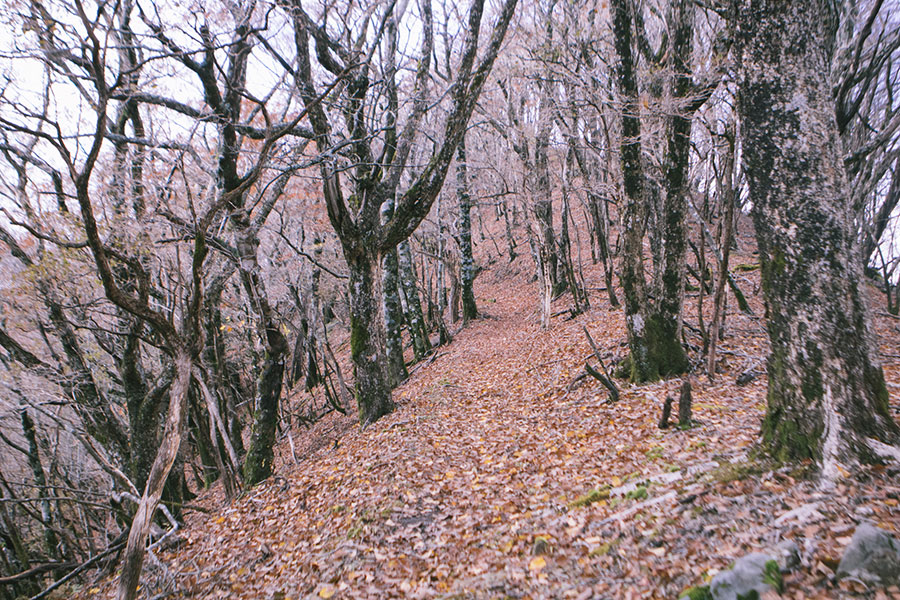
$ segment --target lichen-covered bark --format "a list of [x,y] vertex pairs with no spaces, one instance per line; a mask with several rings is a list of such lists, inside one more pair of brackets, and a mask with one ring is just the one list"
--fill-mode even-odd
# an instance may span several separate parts
[[236,227],[236,244],[239,254],[239,271],[242,282],[256,317],[258,334],[264,345],[264,353],[257,378],[254,417],[250,442],[244,465],[244,480],[247,485],[255,485],[272,474],[278,415],[288,343],[280,328],[275,311],[271,307],[264,282],[260,276],[260,267],[257,256],[259,241],[246,218],[235,216],[232,220]]
[[881,368],[876,360],[860,280],[861,266],[854,251],[847,179],[841,155],[829,71],[834,5],[824,0],[778,1],[746,0],[740,4],[739,36],[742,52],[739,107],[742,117],[743,161],[748,180],[759,249],[770,342],[768,404],[763,430],[764,442],[778,459],[815,459],[827,479],[835,476],[838,464],[875,458],[870,439],[894,445],[900,434],[888,411],[888,396]]
[[[382,285],[383,311],[386,339],[387,363],[392,387],[398,385],[408,377],[408,372],[404,361],[401,331],[403,316],[399,294],[399,266],[396,248],[386,252],[382,260]],[[382,220],[389,219],[393,213],[393,198],[389,197],[382,206]]]
[[[661,232],[657,232],[655,265],[654,286],[656,300],[652,303],[646,287],[643,259],[643,243],[647,213],[650,206],[649,182],[646,178],[641,160],[641,132],[639,99],[632,45],[632,4],[627,0],[613,0],[610,4],[613,22],[614,45],[618,59],[616,81],[621,98],[621,160],[625,200],[622,212],[623,250],[621,281],[630,349],[629,374],[632,381],[640,382],[685,372],[688,363],[680,338],[684,280],[685,232],[684,225],[684,191],[688,159],[691,116],[684,106],[673,119],[668,145],[666,172],[667,185],[664,208],[657,216],[663,220]],[[682,0],[676,8],[674,53],[675,83],[672,94],[681,102],[687,97],[691,87],[688,65],[691,47],[691,3]]]
[[529,190],[532,197],[533,213],[537,228],[539,246],[538,259],[545,264],[539,265],[539,269],[551,282],[551,296],[558,296],[565,288],[565,282],[560,276],[559,261],[556,238],[553,225],[552,191],[550,175],[548,150],[550,130],[549,126],[543,126],[535,138],[533,162],[530,173],[527,177],[530,181]]
[[415,268],[412,258],[412,250],[407,240],[399,244],[397,248],[401,286],[406,300],[406,318],[416,360],[421,360],[431,349],[418,289]]
[[362,253],[347,255],[350,276],[351,356],[354,364],[356,383],[355,389],[360,423],[364,426],[370,425],[393,409],[388,376],[383,366],[385,362],[383,354],[384,343],[383,336],[383,328],[379,322],[380,304],[375,284],[375,260]]
[[676,108],[671,121],[665,165],[665,193],[662,218],[663,258],[660,285],[656,307],[656,317],[661,334],[659,342],[666,346],[661,355],[660,372],[681,373],[688,369],[688,360],[680,341],[685,283],[687,233],[686,228],[686,201],[692,115],[685,105],[692,91],[691,70],[689,62],[691,58],[693,25],[693,4],[691,0],[680,0],[673,5],[672,60],[674,73],[673,96]]
[[473,285],[475,275],[471,229],[471,214],[472,202],[468,187],[468,180],[466,160],[465,137],[457,150],[456,178],[459,209],[458,229],[460,245],[460,268],[462,312],[464,322],[476,318],[478,314]]
[[621,158],[625,199],[622,215],[623,243],[622,271],[619,279],[623,289],[625,314],[630,350],[630,378],[634,381],[656,380],[660,375],[651,358],[644,311],[647,297],[645,287],[643,261],[643,240],[646,203],[643,172],[640,155],[641,151],[638,94],[633,61],[631,24],[632,18],[631,3],[627,0],[611,0],[610,7],[613,20],[614,42],[619,61],[616,70],[617,83],[622,99],[621,128]]

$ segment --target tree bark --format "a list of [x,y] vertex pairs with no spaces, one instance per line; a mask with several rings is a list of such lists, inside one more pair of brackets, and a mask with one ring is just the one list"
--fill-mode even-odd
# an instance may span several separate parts
[[164,485],[177,456],[182,438],[187,401],[187,394],[191,379],[192,359],[187,350],[180,350],[173,360],[175,376],[170,388],[169,406],[164,433],[135,516],[132,523],[123,560],[117,595],[118,600],[131,600],[135,598],[153,515],[162,495]]
[[827,481],[838,476],[838,465],[874,460],[900,438],[900,429],[889,413],[887,388],[875,352],[860,281],[861,269],[848,216],[851,211],[846,171],[842,159],[829,72],[836,16],[832,3],[822,0],[800,0],[788,3],[771,0],[743,0],[738,17],[741,54],[739,110],[742,116],[743,164],[748,178],[758,243],[771,349],[768,361],[768,406],[763,428],[763,440],[775,457],[784,460],[814,459]]
[[399,296],[399,266],[396,248],[388,252],[383,258],[382,271],[382,288],[385,329],[387,340],[386,348],[391,384],[394,388],[409,377],[403,354],[403,343],[401,335],[401,328],[403,317]]
[[400,275],[400,281],[406,301],[406,318],[415,356],[417,361],[421,360],[431,350],[430,341],[427,330],[417,284],[417,278],[410,245],[407,240],[398,245],[397,249]]
[[460,253],[460,268],[462,315],[464,323],[471,319],[477,318],[478,314],[474,291],[474,281],[475,275],[471,229],[471,216],[472,200],[469,192],[466,156],[465,138],[464,137],[457,150],[456,176],[457,182],[457,194],[459,205],[459,215],[458,226]]
[[383,329],[378,321],[380,310],[379,296],[376,292],[375,269],[376,259],[361,252],[347,256],[350,275],[351,354],[355,370],[356,386],[356,396],[360,423],[365,427],[375,422],[378,418],[391,412],[394,407],[390,392],[391,386],[383,366],[385,362],[383,354],[384,343],[383,337]]

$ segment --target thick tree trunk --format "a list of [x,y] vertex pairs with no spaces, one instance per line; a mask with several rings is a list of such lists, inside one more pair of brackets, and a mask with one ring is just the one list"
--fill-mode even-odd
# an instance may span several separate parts
[[643,252],[644,222],[646,210],[646,198],[641,155],[639,108],[632,52],[632,36],[631,32],[632,12],[629,0],[612,0],[610,7],[612,13],[615,38],[615,46],[619,61],[616,71],[618,87],[622,96],[622,128],[621,157],[625,198],[622,216],[623,244],[622,270],[620,278],[624,296],[624,305],[630,352],[630,379],[636,382],[658,379],[659,372],[651,353],[653,333],[645,316],[647,298],[644,279]]
[[[630,348],[629,375],[633,382],[651,381],[663,376],[682,373],[687,367],[687,361],[680,339],[680,303],[678,291],[683,287],[683,271],[680,284],[677,275],[684,266],[676,265],[667,274],[663,254],[653,260],[658,267],[654,272],[655,289],[668,288],[669,299],[661,299],[657,307],[651,306],[646,287],[643,259],[644,224],[650,200],[648,194],[649,181],[645,178],[641,157],[641,137],[640,110],[632,49],[632,4],[627,0],[612,0],[611,9],[613,18],[614,44],[619,61],[616,70],[617,86],[622,97],[622,128],[621,157],[625,197],[625,204],[622,216],[624,239],[621,282],[625,298],[625,314]],[[672,237],[671,255],[673,262],[679,255],[679,238],[682,263],[684,254],[683,213],[683,207],[679,215],[674,215],[671,223],[666,223],[665,237]],[[677,161],[686,160],[686,147],[687,141],[677,128],[671,135],[675,152],[670,148],[670,159],[677,160],[672,177],[678,183]],[[675,209],[683,198],[677,185],[672,200]],[[689,137],[690,123],[687,119],[687,133]],[[679,318],[673,318],[672,312],[678,312]],[[664,274],[668,283],[663,286]],[[684,122],[679,127],[684,130]]]
[[674,29],[672,33],[672,50],[674,77],[673,96],[676,103],[676,110],[672,118],[665,164],[665,177],[666,185],[661,218],[663,246],[663,263],[655,315],[660,331],[659,343],[662,347],[658,353],[660,360],[658,367],[660,374],[681,374],[690,367],[681,342],[682,318],[685,282],[687,234],[686,227],[686,201],[692,115],[685,104],[692,91],[690,63],[692,46],[693,18],[693,0],[679,0],[674,7]]
[[457,194],[459,205],[459,213],[458,228],[460,248],[460,269],[462,313],[464,323],[478,316],[473,284],[475,276],[471,227],[471,214],[472,201],[469,191],[466,158],[465,137],[457,150],[456,176],[457,182]]
[[347,258],[350,275],[350,280],[351,354],[355,371],[355,390],[359,419],[362,426],[366,427],[393,410],[390,384],[385,366],[383,328],[379,322],[380,310],[379,296],[376,289],[376,259],[362,252],[348,253]]
[[833,38],[829,25],[836,22],[832,4],[823,0],[800,0],[793,2],[746,0],[740,4],[739,24],[742,53],[739,108],[742,116],[743,160],[748,179],[759,248],[770,343],[768,405],[762,436],[775,457],[785,460],[810,458],[816,461],[827,480],[837,476],[837,465],[871,460],[900,439],[900,431],[889,413],[888,394],[881,369],[876,360],[860,281],[861,267],[854,246],[847,178],[842,160],[829,71]]

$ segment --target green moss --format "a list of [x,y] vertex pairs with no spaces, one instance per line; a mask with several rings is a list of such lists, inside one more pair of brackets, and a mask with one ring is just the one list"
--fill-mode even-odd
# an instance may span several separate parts
[[741,263],[743,264],[738,264],[733,267],[733,271],[743,272],[747,272],[756,270],[760,268],[760,264]]
[[875,394],[874,403],[876,412],[884,416],[890,416],[889,397],[889,393],[887,389],[882,369],[870,365],[866,370],[865,376],[867,389]]
[[631,500],[640,500],[648,498],[648,489],[645,485],[641,485],[630,491],[625,494],[625,498]]
[[771,274],[776,276],[782,274],[785,270],[787,265],[785,257],[780,248],[775,248],[771,258],[770,270]]
[[769,585],[773,588],[780,594],[782,594],[784,590],[784,581],[779,566],[775,560],[769,560],[764,564],[763,582]]
[[713,597],[708,586],[704,585],[705,586],[696,586],[688,588],[679,594],[679,598],[685,598],[689,600],[712,600]]
[[594,489],[569,503],[569,508],[575,508],[584,507],[599,501],[608,499],[610,495],[610,490],[609,486],[602,486],[602,487]]
[[369,342],[369,334],[367,328],[362,325],[359,319],[351,315],[350,339],[351,355],[355,362],[361,356]]
[[665,452],[664,448],[661,446],[653,446],[644,453],[646,457],[651,460],[657,459],[663,457]]
[[632,371],[632,364],[633,362],[630,354],[619,363],[614,372],[614,376],[621,379],[630,379]]
[[609,553],[612,547],[612,543],[606,542],[595,548],[589,552],[589,557],[594,557],[603,556]]
[[797,460],[816,459],[819,453],[821,436],[820,427],[816,427],[811,434],[801,431],[797,423],[791,419],[784,418],[780,409],[768,412],[763,423],[763,439],[765,444],[769,449],[770,455],[779,463],[786,463]]
[[708,477],[711,481],[715,481],[721,483],[729,483],[735,481],[746,479],[754,475],[758,475],[764,471],[763,467],[759,463],[745,462],[736,463],[726,462],[709,472]]

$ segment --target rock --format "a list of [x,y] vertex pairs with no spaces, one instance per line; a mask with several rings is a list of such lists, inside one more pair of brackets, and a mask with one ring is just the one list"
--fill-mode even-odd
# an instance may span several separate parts
[[785,513],[773,521],[774,526],[779,527],[790,521],[795,520],[798,525],[802,525],[819,521],[825,518],[817,509],[820,502],[812,502],[801,506]]
[[789,573],[794,571],[801,566],[801,560],[799,548],[795,542],[791,540],[784,540],[774,547],[772,553],[782,573]]
[[737,600],[745,598],[762,598],[764,594],[771,592],[780,592],[782,585],[781,575],[777,561],[770,554],[758,553],[753,553],[739,559],[731,570],[721,572],[714,576],[710,585],[710,592],[714,600]]
[[868,523],[863,523],[858,526],[838,565],[837,574],[838,578],[852,577],[870,585],[890,586],[900,584],[900,543],[886,532]]

